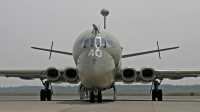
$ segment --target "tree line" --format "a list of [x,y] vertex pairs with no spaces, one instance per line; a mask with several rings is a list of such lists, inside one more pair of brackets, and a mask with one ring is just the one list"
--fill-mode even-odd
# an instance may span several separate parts
[[[161,84],[160,89],[162,89],[164,93],[181,92],[191,92],[200,93],[200,85],[162,85]],[[19,86],[17,87],[0,87],[0,93],[39,93],[41,89],[45,88],[42,86]],[[116,85],[117,89],[117,93],[149,93],[150,91],[151,85]],[[78,93],[78,86],[55,86],[54,84],[53,89],[54,93],[70,93],[75,94],[73,93]],[[113,90],[111,89],[109,90],[103,91],[103,93],[113,93]]]

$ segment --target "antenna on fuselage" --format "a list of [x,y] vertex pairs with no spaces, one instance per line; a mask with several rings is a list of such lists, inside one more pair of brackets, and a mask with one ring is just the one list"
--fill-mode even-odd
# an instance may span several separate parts
[[104,29],[106,29],[106,18],[109,13],[109,10],[107,9],[103,9],[102,8],[101,13],[104,17]]

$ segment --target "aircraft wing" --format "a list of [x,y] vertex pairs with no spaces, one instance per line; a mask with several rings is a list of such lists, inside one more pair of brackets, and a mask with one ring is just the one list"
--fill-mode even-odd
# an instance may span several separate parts
[[45,70],[0,70],[0,76],[9,77],[18,77],[24,79],[35,79],[36,78],[41,79],[45,79]]
[[145,67],[140,69],[136,69],[132,67],[123,67],[120,71],[120,73],[118,74],[116,74],[116,78],[117,82],[119,82],[123,81],[125,83],[132,83],[136,82],[143,83],[149,83],[157,79],[164,80],[162,79],[178,80],[187,77],[200,77],[200,69],[193,69],[189,70],[185,69],[180,70],[176,70],[168,69],[170,70],[159,69],[155,69],[151,67]]
[[[50,67],[46,69],[37,69],[39,70],[27,69],[16,70],[12,69],[6,70],[0,69],[0,76],[5,77],[15,77],[20,78],[25,80],[42,79],[40,80],[46,79],[51,82],[56,83],[67,82],[72,84],[76,84],[79,83],[79,79],[78,72],[77,68],[71,67],[67,67],[63,69],[59,69],[54,67]],[[73,74],[70,74],[71,73]]]
[[173,79],[175,80],[176,79],[181,79],[185,77],[199,77],[200,75],[200,70],[156,70],[157,76],[158,79],[162,79],[166,78],[174,80]]
[[68,52],[61,51],[48,49],[35,47],[30,47],[37,50],[47,51],[52,52],[53,52],[61,54],[72,55],[72,53]]
[[153,53],[157,52],[170,50],[180,48],[178,47],[169,47],[171,48],[166,48],[162,49],[154,50],[142,52],[130,54],[122,55],[122,58],[126,58],[136,56],[147,54]]

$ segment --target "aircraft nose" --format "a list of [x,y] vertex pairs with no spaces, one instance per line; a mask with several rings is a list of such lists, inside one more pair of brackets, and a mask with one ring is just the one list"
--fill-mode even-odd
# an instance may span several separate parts
[[110,85],[114,80],[114,75],[115,65],[112,56],[107,52],[103,50],[99,51],[102,53],[100,56],[92,55],[94,56],[90,55],[92,49],[90,49],[85,51],[79,56],[77,65],[79,73],[80,81],[81,79],[82,84],[88,88],[104,88]]

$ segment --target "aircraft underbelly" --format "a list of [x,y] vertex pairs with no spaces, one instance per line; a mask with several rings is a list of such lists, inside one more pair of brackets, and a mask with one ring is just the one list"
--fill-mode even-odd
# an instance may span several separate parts
[[113,83],[114,81],[114,66],[110,66],[105,64],[82,64],[84,65],[80,65],[82,66],[78,68],[82,70],[79,70],[79,75],[81,82],[86,88],[91,89],[100,89],[100,90],[109,88]]

